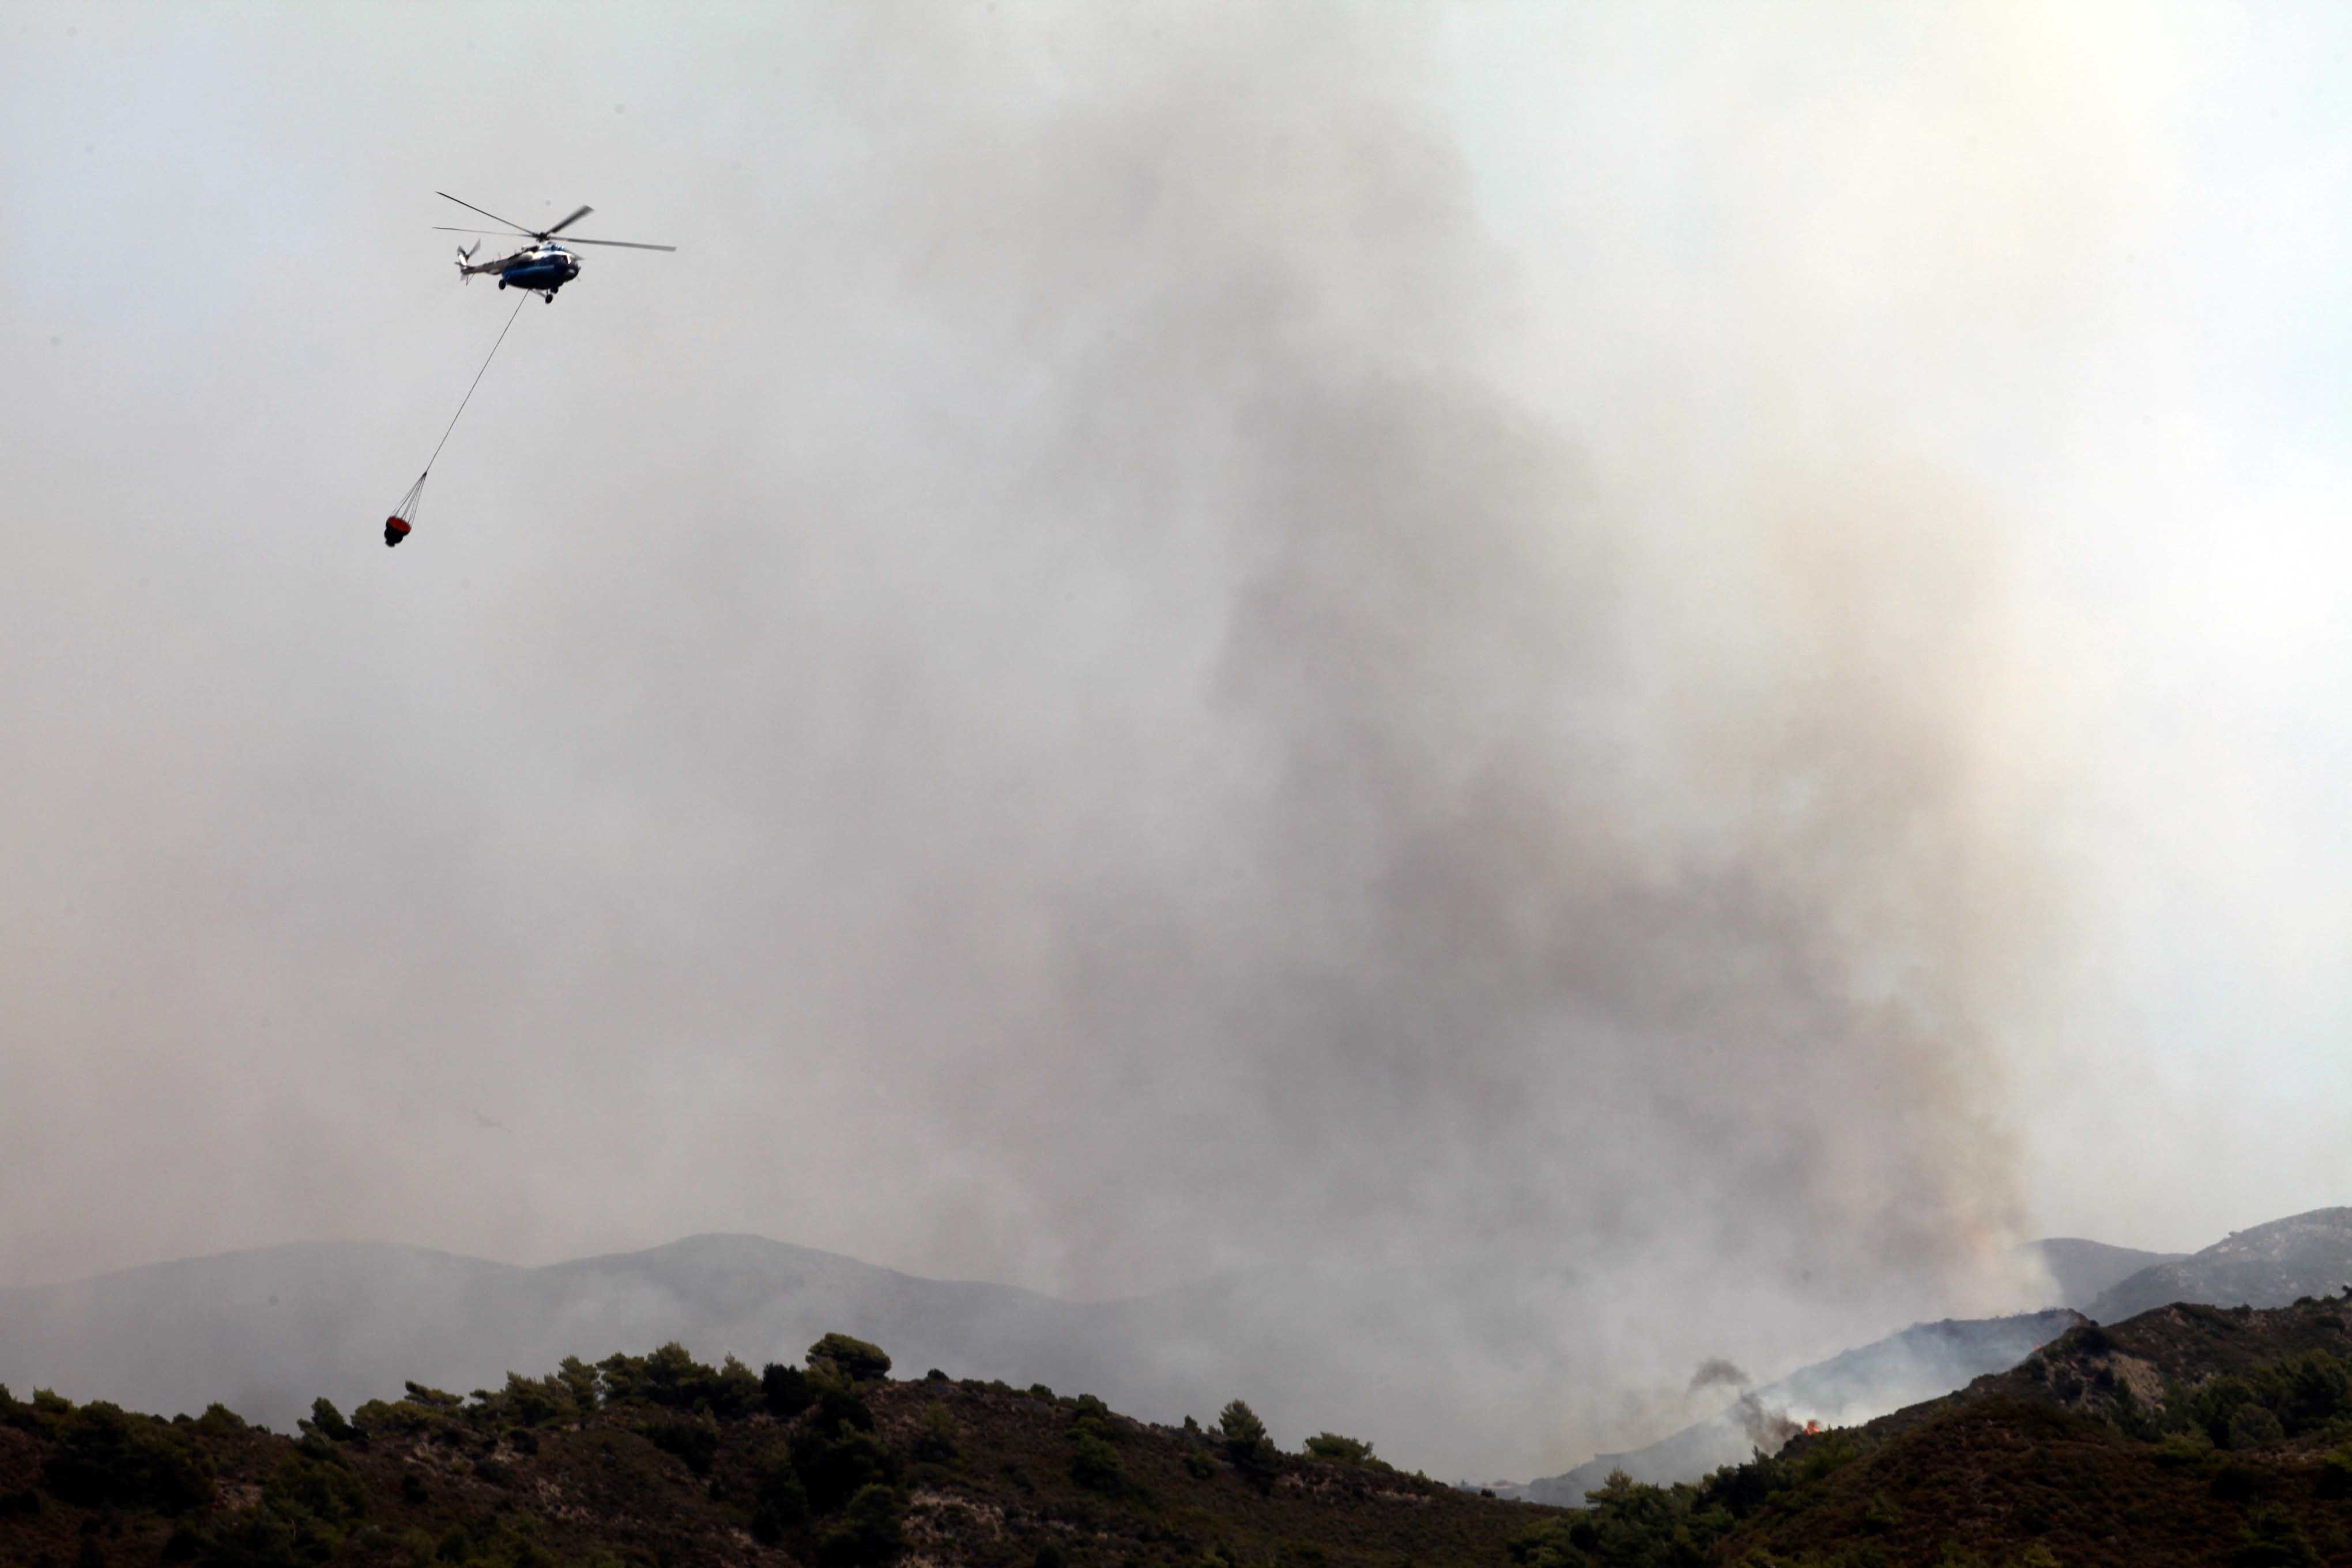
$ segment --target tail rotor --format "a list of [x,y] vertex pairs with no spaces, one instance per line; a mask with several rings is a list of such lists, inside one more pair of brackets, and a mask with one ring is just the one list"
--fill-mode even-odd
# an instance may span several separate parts
[[472,246],[457,247],[457,259],[456,264],[463,280],[469,282],[472,272],[469,265],[472,256],[480,248],[480,241],[477,239]]

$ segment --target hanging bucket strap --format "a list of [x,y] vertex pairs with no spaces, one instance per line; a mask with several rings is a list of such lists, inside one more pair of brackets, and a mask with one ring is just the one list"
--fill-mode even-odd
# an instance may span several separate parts
[[407,534],[416,519],[423,493],[432,465],[437,459],[504,340],[530,296],[527,292],[520,300],[485,359],[419,477],[404,494],[385,523],[386,543],[392,546]]

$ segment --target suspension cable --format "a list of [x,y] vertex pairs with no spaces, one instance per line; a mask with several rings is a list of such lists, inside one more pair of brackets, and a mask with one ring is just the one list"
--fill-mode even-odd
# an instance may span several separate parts
[[[519,300],[516,309],[501,331],[469,387],[465,396],[425,468],[425,473],[429,475],[430,468],[438,457],[474,394],[508,332],[531,295],[526,289]],[[422,480],[421,476],[419,482],[421,488]]]

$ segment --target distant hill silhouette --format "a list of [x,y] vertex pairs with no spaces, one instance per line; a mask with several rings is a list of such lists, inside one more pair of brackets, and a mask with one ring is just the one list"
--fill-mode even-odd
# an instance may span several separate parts
[[0,1290],[0,1383],[56,1387],[79,1399],[106,1398],[133,1408],[194,1413],[215,1401],[285,1431],[320,1394],[349,1405],[394,1390],[410,1377],[461,1390],[499,1384],[509,1369],[552,1366],[562,1358],[678,1339],[700,1354],[791,1360],[829,1325],[895,1345],[920,1367],[940,1363],[1031,1382],[1044,1365],[1076,1380],[1090,1373],[1088,1310],[1010,1287],[922,1279],[832,1254],[751,1237],[710,1234],[639,1252],[528,1268],[404,1246],[353,1243],[299,1244],[149,1266],[64,1285]]
[[507,1372],[675,1340],[705,1359],[792,1360],[820,1333],[837,1329],[887,1345],[916,1372],[936,1365],[982,1378],[1090,1393],[1154,1420],[1210,1415],[1242,1390],[1286,1442],[1323,1427],[1393,1434],[1385,1454],[1435,1468],[1439,1454],[1488,1457],[1499,1469],[1525,1449],[1494,1406],[1500,1388],[1568,1384],[1556,1365],[1503,1363],[1486,1347],[1556,1343],[1559,1295],[1541,1269],[1453,1268],[1328,1277],[1309,1269],[1265,1270],[1128,1300],[1082,1305],[1000,1285],[929,1279],[755,1236],[705,1235],[640,1251],[526,1268],[401,1245],[297,1244],[132,1268],[71,1284],[0,1290],[0,1384],[191,1415],[215,1401],[283,1432],[322,1394],[346,1405],[396,1390],[408,1377],[460,1391],[499,1384]]
[[2194,1254],[2141,1269],[2104,1290],[2086,1310],[2102,1323],[2118,1321],[2174,1301],[2225,1306],[2281,1307],[2304,1296],[2334,1295],[2352,1281],[2352,1206],[2315,1210],[2242,1230]]

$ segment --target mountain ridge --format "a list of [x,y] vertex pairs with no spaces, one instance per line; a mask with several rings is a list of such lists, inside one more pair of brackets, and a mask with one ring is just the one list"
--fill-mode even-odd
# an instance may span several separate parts
[[2306,1211],[2239,1230],[2194,1253],[2137,1271],[2104,1290],[2086,1310],[2100,1321],[2120,1321],[2176,1300],[2215,1306],[2280,1307],[2304,1295],[2332,1294],[2352,1282],[2352,1207],[2337,1206]]
[[[1153,1420],[1212,1412],[1245,1386],[1273,1429],[1293,1438],[1321,1424],[1400,1433],[1398,1455],[1454,1473],[1503,1468],[1526,1449],[1492,1424],[1492,1405],[1465,1382],[1462,1356],[1498,1335],[1527,1341],[1550,1300],[1518,1279],[1496,1279],[1474,1313],[1425,1321],[1413,1307],[1433,1292],[1397,1277],[1224,1276],[1174,1292],[1080,1304],[993,1282],[929,1279],[744,1232],[707,1232],[645,1249],[522,1267],[394,1243],[305,1242],[144,1265],[74,1282],[0,1289],[0,1381],[168,1413],[194,1413],[215,1402],[284,1430],[320,1395],[351,1404],[413,1377],[446,1387],[495,1386],[509,1370],[673,1339],[708,1360],[731,1353],[755,1363],[784,1356],[832,1328],[895,1346],[914,1366],[957,1366],[984,1378],[1086,1388]],[[1362,1376],[1364,1346],[1382,1346],[1383,1376]],[[1478,1468],[1455,1457],[1476,1442],[1496,1463]]]

